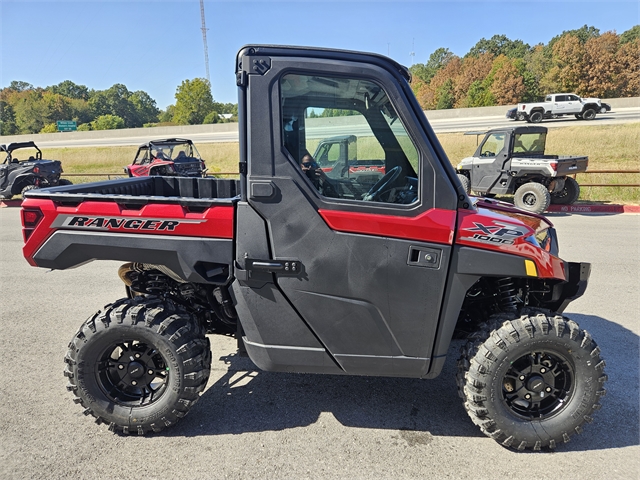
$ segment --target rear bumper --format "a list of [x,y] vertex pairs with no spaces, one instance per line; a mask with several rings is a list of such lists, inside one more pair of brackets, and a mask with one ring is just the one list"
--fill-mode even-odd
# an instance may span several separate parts
[[554,286],[552,301],[547,305],[551,310],[559,313],[563,312],[570,302],[582,296],[586,290],[591,270],[591,264],[582,262],[566,262],[566,268],[567,280]]

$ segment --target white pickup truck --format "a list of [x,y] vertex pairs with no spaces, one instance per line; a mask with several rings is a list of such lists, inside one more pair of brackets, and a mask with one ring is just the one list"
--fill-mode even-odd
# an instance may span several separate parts
[[577,95],[571,93],[567,94],[562,94],[551,94],[546,96],[544,102],[530,103],[522,103],[518,104],[516,114],[517,119],[522,118],[531,123],[538,123],[545,119],[560,117],[560,116],[573,114],[578,119],[593,120],[598,112],[602,113],[607,110],[602,104],[600,99],[594,98],[582,98]]

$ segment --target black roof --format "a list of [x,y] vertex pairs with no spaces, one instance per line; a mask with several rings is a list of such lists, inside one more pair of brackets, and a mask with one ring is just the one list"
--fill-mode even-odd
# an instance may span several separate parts
[[141,144],[138,148],[149,148],[152,146],[175,145],[187,143],[188,144],[193,144],[192,140],[187,139],[177,138],[169,138],[165,139],[152,140],[148,142]]
[[22,148],[35,148],[39,150],[39,149],[36,144],[32,141],[27,141],[29,142],[17,142],[11,143],[8,145],[0,145],[0,150],[9,153],[13,152],[15,150]]
[[408,68],[388,57],[380,54],[359,52],[355,51],[315,47],[301,46],[265,45],[246,45],[238,51],[236,64],[238,72],[241,68],[240,58],[245,55],[259,54],[273,56],[302,56],[316,58],[324,58],[340,60],[359,61],[363,61],[385,67],[390,67],[397,72],[401,74],[407,81],[411,81],[411,74]]
[[547,133],[548,129],[542,126],[533,126],[527,125],[525,126],[511,126],[491,129],[486,133],[501,132],[512,132],[516,134],[524,134],[528,133],[532,134],[539,133]]

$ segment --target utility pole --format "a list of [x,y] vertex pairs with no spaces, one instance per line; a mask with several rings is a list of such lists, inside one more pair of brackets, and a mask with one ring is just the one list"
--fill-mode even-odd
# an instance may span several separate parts
[[200,0],[200,6],[202,27],[201,27],[203,39],[204,48],[204,52],[206,72],[206,78],[209,83],[211,89],[210,75],[209,70],[208,48],[207,43],[206,32],[207,30],[205,20],[204,4],[204,0]]

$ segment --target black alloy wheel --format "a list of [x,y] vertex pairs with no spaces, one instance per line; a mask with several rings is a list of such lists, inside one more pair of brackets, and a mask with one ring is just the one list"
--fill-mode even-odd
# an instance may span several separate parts
[[603,386],[608,377],[604,373],[605,363],[600,356],[600,349],[587,331],[583,330],[574,322],[558,314],[540,310],[526,309],[518,319],[506,313],[494,315],[471,334],[468,343],[463,347],[458,364],[457,382],[459,394],[471,419],[484,433],[505,447],[521,450],[553,449],[559,444],[569,442],[572,435],[581,433],[583,425],[593,421],[593,413],[601,408],[599,402],[606,392]]

